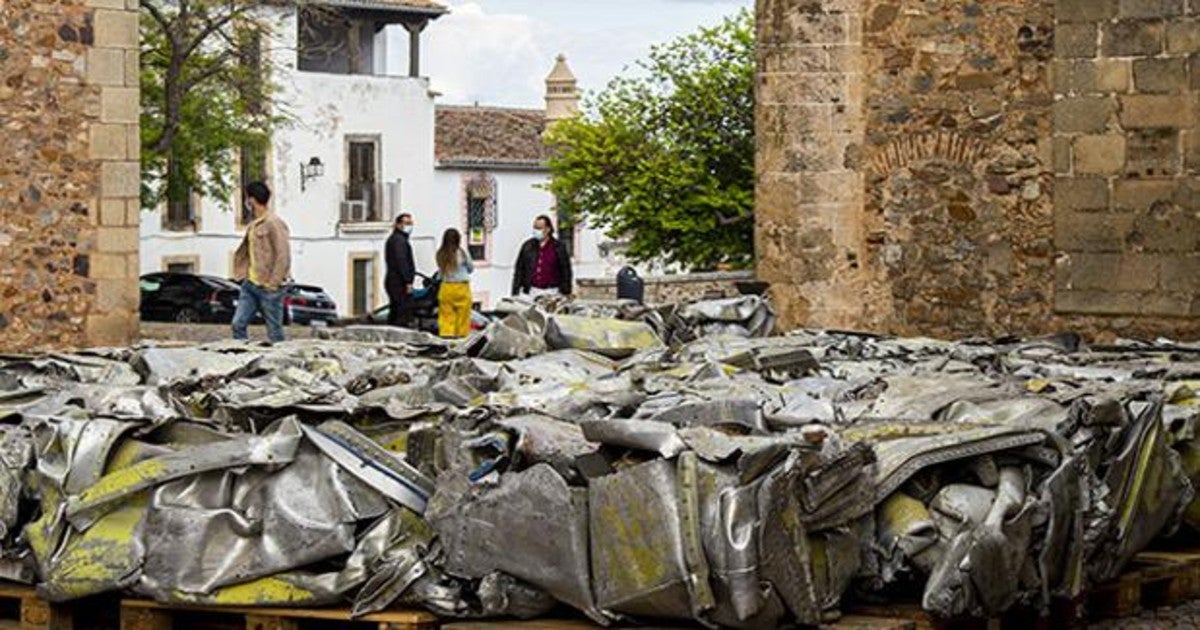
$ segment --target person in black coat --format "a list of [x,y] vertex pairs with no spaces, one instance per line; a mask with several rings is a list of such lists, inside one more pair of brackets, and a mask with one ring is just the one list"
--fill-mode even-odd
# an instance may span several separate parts
[[565,245],[554,236],[554,226],[549,216],[541,215],[535,219],[533,227],[533,236],[522,245],[515,266],[512,291],[513,295],[528,294],[550,294],[571,295],[573,288],[573,280],[570,254]]
[[411,310],[413,286],[416,274],[416,270],[410,238],[414,223],[412,214],[404,213],[397,217],[392,235],[387,240],[385,247],[385,263],[386,267],[385,286],[389,299],[388,324],[392,326],[409,326],[411,322]]

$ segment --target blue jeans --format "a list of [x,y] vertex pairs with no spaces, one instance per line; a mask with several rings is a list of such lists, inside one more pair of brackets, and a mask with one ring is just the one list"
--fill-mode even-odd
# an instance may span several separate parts
[[271,291],[247,281],[242,282],[238,302],[232,324],[234,340],[248,340],[248,327],[255,314],[261,312],[266,323],[269,340],[274,343],[284,341],[284,333],[282,325],[283,313],[283,291]]

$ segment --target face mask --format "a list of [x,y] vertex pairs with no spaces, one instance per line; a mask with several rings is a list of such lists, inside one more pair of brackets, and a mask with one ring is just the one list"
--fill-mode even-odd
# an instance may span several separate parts
[[533,238],[539,241],[545,241],[546,235],[543,231],[535,228],[532,232]]
[[254,213],[254,207],[252,203],[247,199],[244,203],[244,208],[247,213],[252,214]]
[[413,230],[413,226],[411,225],[406,225],[401,228],[402,232],[406,234],[411,234]]

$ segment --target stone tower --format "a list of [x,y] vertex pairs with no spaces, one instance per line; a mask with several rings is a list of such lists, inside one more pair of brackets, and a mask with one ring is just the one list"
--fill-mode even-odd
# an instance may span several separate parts
[[758,0],[756,255],[759,280],[769,281],[784,327],[807,325],[942,336],[1075,331],[1133,336],[1200,337],[1200,0]]
[[577,80],[567,63],[566,55],[558,54],[554,68],[546,78],[546,117],[549,122],[553,122],[574,117],[579,111],[579,97],[577,87]]

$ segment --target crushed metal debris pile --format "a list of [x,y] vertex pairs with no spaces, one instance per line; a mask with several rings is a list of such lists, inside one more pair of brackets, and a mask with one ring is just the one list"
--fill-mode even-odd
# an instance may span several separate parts
[[271,347],[224,343],[195,347],[153,346],[37,356],[0,355],[0,578],[35,584],[51,600],[70,600],[117,589],[171,603],[308,606],[350,602],[359,615],[395,606],[423,607],[446,617],[540,616],[565,603],[600,623],[655,618],[688,619],[713,627],[752,628],[826,620],[846,597],[920,591],[925,609],[942,616],[991,615],[1019,604],[1037,607],[1115,576],[1138,550],[1181,525],[1200,528],[1200,502],[1193,502],[1193,482],[1200,477],[1200,346],[1157,342],[1086,348],[1074,337],[956,343],[820,331],[768,337],[774,318],[765,301],[750,297],[658,308],[622,303],[509,303],[505,320],[460,343],[409,331],[365,326]]

